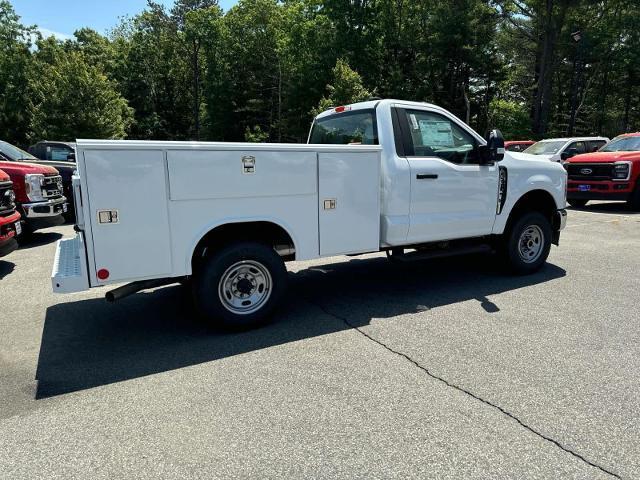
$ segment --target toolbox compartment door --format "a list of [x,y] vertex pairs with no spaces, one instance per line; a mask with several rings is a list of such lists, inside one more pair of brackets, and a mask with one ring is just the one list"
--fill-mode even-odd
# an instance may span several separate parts
[[83,221],[91,223],[95,268],[94,273],[104,268],[110,272],[106,280],[97,279],[97,275],[90,279],[93,285],[97,285],[135,279],[168,276],[171,272],[171,240],[169,228],[167,200],[167,185],[164,154],[163,150],[121,149],[106,149],[102,150],[84,150],[84,157],[90,218]]
[[358,152],[356,153],[319,153],[318,163],[320,255],[323,256],[378,251],[380,235],[380,152]]

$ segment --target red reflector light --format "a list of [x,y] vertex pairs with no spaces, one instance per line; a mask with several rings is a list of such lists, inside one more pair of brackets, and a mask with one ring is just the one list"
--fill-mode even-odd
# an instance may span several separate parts
[[334,109],[334,110],[336,113],[340,113],[345,111],[350,110],[350,107],[343,106],[339,106]]
[[110,274],[108,270],[106,269],[101,269],[97,271],[97,275],[98,279],[102,280],[106,280],[109,276]]

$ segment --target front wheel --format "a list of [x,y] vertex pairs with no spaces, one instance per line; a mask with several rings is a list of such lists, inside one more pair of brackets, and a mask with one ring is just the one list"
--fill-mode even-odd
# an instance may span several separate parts
[[509,268],[516,274],[527,274],[532,273],[540,269],[547,259],[549,254],[552,240],[552,231],[550,222],[545,216],[538,212],[529,212],[524,214],[516,220],[504,237],[503,254]]
[[269,246],[252,242],[243,242],[228,246],[217,253],[205,258],[204,263],[193,278],[193,291],[196,308],[204,318],[213,326],[228,330],[241,330],[256,327],[267,322],[283,295],[287,281],[287,273],[282,258]]
[[578,208],[580,208],[585,207],[588,201],[589,200],[579,199],[570,199],[566,201],[573,207]]

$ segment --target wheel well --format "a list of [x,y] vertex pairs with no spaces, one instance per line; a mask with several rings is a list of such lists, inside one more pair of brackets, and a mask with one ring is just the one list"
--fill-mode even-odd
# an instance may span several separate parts
[[295,260],[295,248],[293,240],[287,231],[281,226],[271,222],[265,221],[255,221],[251,222],[231,223],[218,226],[207,233],[198,243],[194,251],[192,258],[192,268],[196,267],[200,259],[207,255],[208,251],[219,249],[233,242],[240,241],[252,241],[266,244],[272,247],[282,256],[285,261]]
[[521,197],[516,203],[512,209],[505,229],[505,232],[509,231],[511,224],[525,212],[534,211],[542,213],[549,221],[551,225],[553,225],[554,215],[558,208],[552,195],[546,191],[542,190],[532,190]]

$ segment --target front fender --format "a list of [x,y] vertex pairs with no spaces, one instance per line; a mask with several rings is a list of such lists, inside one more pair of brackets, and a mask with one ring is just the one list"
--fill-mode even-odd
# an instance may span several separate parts
[[563,167],[558,164],[548,163],[545,166],[557,165],[559,168],[554,167],[544,172],[536,171],[530,171],[534,168],[520,168],[516,167],[512,169],[508,168],[509,175],[508,180],[507,198],[501,214],[497,215],[492,231],[493,234],[503,234],[510,215],[518,201],[527,194],[534,191],[542,191],[548,193],[555,203],[556,210],[564,209],[566,206],[566,192],[567,176]]

